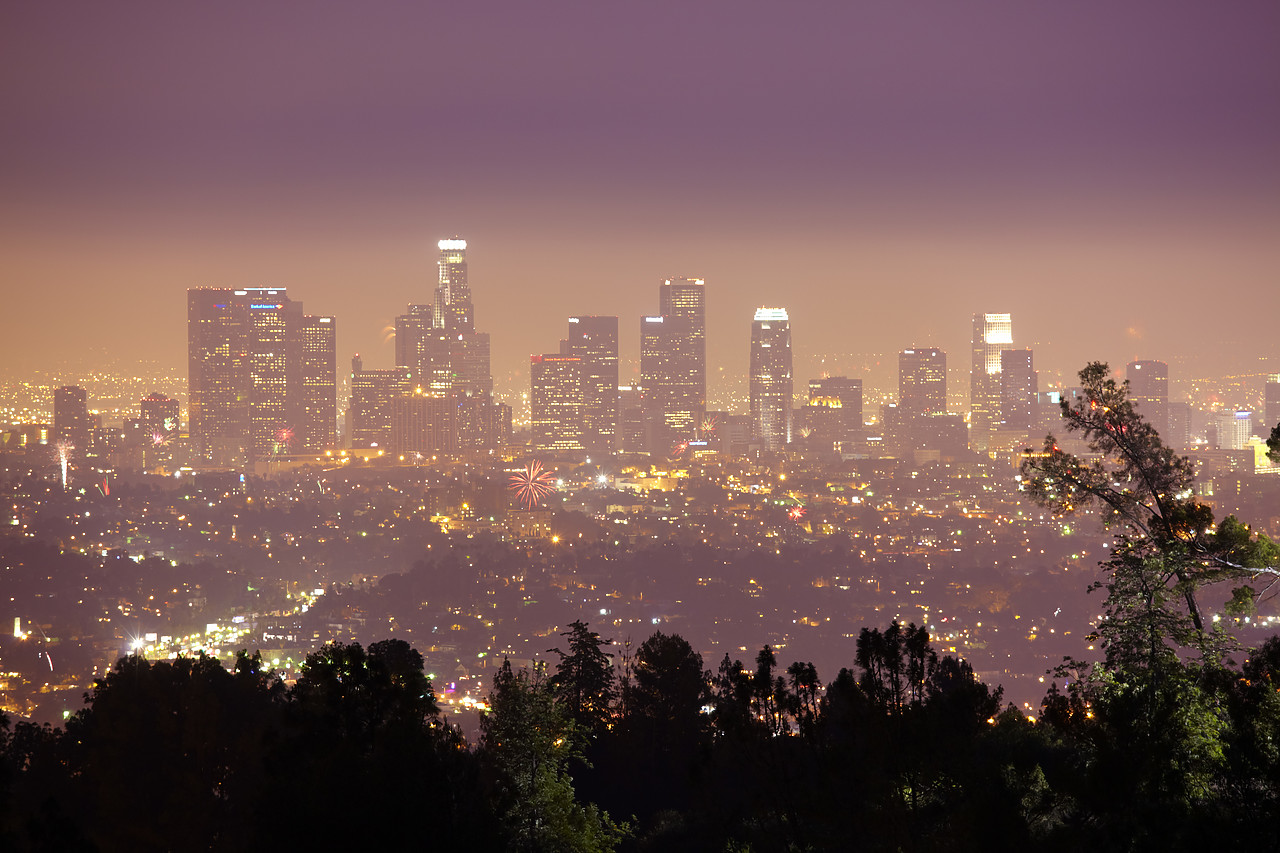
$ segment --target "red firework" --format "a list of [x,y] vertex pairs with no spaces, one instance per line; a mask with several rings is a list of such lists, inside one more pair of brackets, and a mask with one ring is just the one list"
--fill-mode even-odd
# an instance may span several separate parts
[[555,480],[551,472],[544,469],[541,463],[535,460],[529,463],[524,469],[510,477],[510,488],[519,502],[527,509],[532,509],[540,505],[544,497],[555,491]]
[[806,509],[802,506],[792,506],[788,511],[788,517],[793,521],[799,521],[806,513]]

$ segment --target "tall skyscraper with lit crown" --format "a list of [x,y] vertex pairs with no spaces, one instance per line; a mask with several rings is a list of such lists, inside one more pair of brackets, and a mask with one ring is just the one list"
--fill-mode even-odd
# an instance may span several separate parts
[[1001,421],[1001,351],[1013,347],[1011,314],[978,313],[973,315],[970,415],[970,447],[976,451],[986,452],[990,442],[990,434]]
[[438,241],[438,277],[431,304],[410,304],[405,315],[397,317],[395,324],[397,366],[409,368],[415,387],[421,387],[426,394],[436,396],[455,394],[477,397],[492,395],[492,384],[489,333],[475,332],[472,293],[469,283],[466,240],[453,238]]
[[438,282],[434,296],[434,324],[436,328],[465,334],[474,331],[474,313],[471,292],[468,279],[467,252],[467,241],[456,237],[438,241],[439,256],[438,265]]

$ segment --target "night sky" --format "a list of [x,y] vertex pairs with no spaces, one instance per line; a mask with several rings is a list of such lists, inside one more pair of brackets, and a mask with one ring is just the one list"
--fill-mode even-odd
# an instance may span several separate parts
[[392,364],[383,330],[408,303],[430,301],[439,237],[466,237],[478,328],[492,333],[495,376],[526,373],[528,354],[555,350],[571,313],[619,314],[624,358],[635,355],[639,315],[657,311],[657,281],[672,274],[706,277],[711,373],[745,374],[751,314],[761,304],[790,310],[801,388],[818,354],[885,351],[923,343],[948,350],[955,382],[968,370],[969,316],[975,311],[1013,311],[1016,344],[1035,346],[1042,377],[1052,380],[1094,359],[1199,357],[1204,372],[1234,370],[1243,356],[1280,357],[1280,3],[1267,2],[595,3],[6,3],[0,13],[0,362],[24,370],[102,352],[123,360],[154,359],[184,371],[188,286],[284,286],[312,312],[337,315],[340,371],[357,350],[370,368]]

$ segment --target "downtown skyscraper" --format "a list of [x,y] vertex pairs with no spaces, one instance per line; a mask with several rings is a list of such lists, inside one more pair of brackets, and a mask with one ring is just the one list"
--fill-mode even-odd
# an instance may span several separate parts
[[[452,400],[448,427],[412,428],[413,438],[402,436],[392,442],[399,448],[423,451],[447,448],[462,451],[496,447],[510,435],[510,408],[493,401],[489,334],[475,331],[474,314],[467,259],[467,241],[457,237],[438,241],[437,278],[430,304],[412,304],[395,322],[396,365],[409,371],[409,392],[418,397]],[[417,402],[414,417],[435,417],[444,407]],[[426,440],[423,436],[430,436],[431,447],[411,446]],[[448,441],[436,439],[447,431],[452,433]]]
[[332,445],[336,422],[336,324],[333,318],[304,315],[302,303],[288,299],[285,288],[196,288],[188,291],[188,364],[190,433],[197,453],[206,463],[242,467],[275,454],[321,451]]
[[1002,392],[1000,380],[1002,350],[1012,348],[1013,341],[1011,314],[975,313],[973,317],[973,324],[970,397],[970,447],[977,452],[987,453],[992,431],[1002,422],[1001,410]]
[[560,353],[531,356],[531,390],[530,399],[532,442],[535,449],[542,451],[576,451],[584,449],[583,402],[584,398],[583,361],[579,356]]
[[641,384],[644,390],[651,451],[668,454],[676,444],[695,436],[706,410],[707,385],[706,358],[705,284],[703,279],[673,278],[662,281],[659,291],[659,314],[641,317]]
[[396,365],[410,369],[413,382],[427,394],[441,396],[457,393],[475,397],[485,397],[491,394],[493,385],[490,369],[490,338],[488,334],[475,332],[472,293],[469,283],[466,240],[457,238],[438,240],[437,280],[431,304],[410,304],[406,313],[396,319]]
[[750,413],[753,439],[757,440],[767,452],[783,450],[792,440],[793,414],[793,389],[791,335],[788,314],[784,308],[760,308],[755,312],[752,328],[750,355]]
[[898,407],[902,417],[908,420],[924,416],[946,413],[947,402],[946,353],[939,349],[927,347],[913,347],[899,352]]
[[1126,376],[1130,401],[1148,424],[1154,427],[1163,439],[1172,446],[1181,446],[1181,444],[1174,445],[1170,440],[1169,405],[1169,379],[1167,363],[1154,360],[1136,360],[1126,365]]
[[1034,355],[1031,349],[1007,349],[1001,351],[1001,370],[1000,377],[1001,399],[1001,428],[1008,430],[1030,430],[1037,416],[1038,376],[1034,367]]
[[562,354],[579,358],[582,395],[581,426],[581,441],[584,449],[593,454],[611,454],[617,449],[619,392],[618,351],[619,320],[617,316],[598,316],[580,315],[569,318],[569,335],[562,344]]

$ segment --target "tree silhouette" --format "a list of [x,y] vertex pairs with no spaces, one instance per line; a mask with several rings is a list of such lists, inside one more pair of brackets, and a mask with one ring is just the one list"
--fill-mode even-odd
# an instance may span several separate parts
[[599,736],[609,726],[618,696],[617,678],[610,655],[603,650],[606,643],[598,633],[589,630],[586,623],[576,619],[570,626],[570,630],[559,635],[568,638],[569,653],[553,649],[561,658],[549,683],[549,687],[570,719],[583,731],[591,737]]
[[593,805],[583,806],[576,801],[568,767],[572,759],[581,758],[581,731],[556,702],[555,694],[542,669],[513,671],[508,660],[496,675],[488,703],[489,709],[481,721],[482,735],[479,749],[495,780],[497,812],[507,835],[507,849],[515,851],[611,851],[625,834],[625,826],[620,827]]

